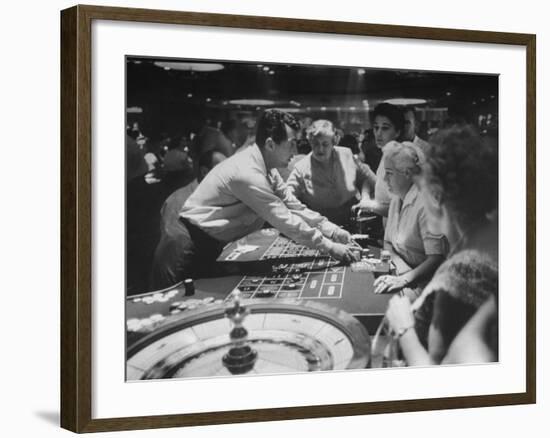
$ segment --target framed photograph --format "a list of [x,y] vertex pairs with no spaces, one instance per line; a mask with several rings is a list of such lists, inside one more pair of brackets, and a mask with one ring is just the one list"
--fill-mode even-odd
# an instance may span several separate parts
[[[77,433],[536,403],[535,294],[535,35],[477,31],[90,6],[76,6],[61,12],[61,220],[61,426]],[[486,270],[468,273],[454,290],[478,303],[449,341],[445,353],[434,363],[428,336],[426,363],[408,354],[402,342],[417,326],[392,326],[391,300],[403,299],[415,306],[417,320],[430,290],[442,288],[465,248],[466,232],[454,238],[448,227],[439,241],[430,229],[430,247],[421,262],[390,236],[393,211],[401,224],[414,189],[428,210],[425,188],[439,175],[441,201],[468,186],[471,201],[462,206],[465,218],[477,215],[490,225],[480,240],[490,248],[492,281],[486,281]],[[323,161],[323,146],[352,168],[359,182],[346,183],[350,173],[335,167],[315,175]],[[473,326],[490,304],[494,306],[482,335],[468,339],[466,328]],[[390,161],[404,150],[413,157],[422,178]],[[372,180],[386,182],[393,197],[383,213]],[[436,167],[449,155],[465,163],[460,175]],[[411,274],[431,256],[441,257],[426,279]],[[453,153],[436,157],[438,147],[454,135]],[[193,262],[180,269],[189,253],[179,249],[186,238],[192,245]],[[276,129],[264,126],[282,117],[286,131],[278,141]],[[230,184],[236,174],[251,176],[246,184]],[[329,200],[344,197],[348,186],[349,201],[328,207]],[[473,340],[482,339],[487,355],[481,356]],[[430,334],[438,311],[436,297]],[[483,288],[483,298],[471,298]],[[331,139],[325,147],[318,137]]]

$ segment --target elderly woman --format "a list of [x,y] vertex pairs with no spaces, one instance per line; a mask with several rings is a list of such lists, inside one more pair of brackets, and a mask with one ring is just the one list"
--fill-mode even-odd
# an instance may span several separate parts
[[[460,331],[483,304],[498,298],[498,229],[495,211],[498,200],[498,157],[496,144],[479,136],[474,127],[453,127],[442,131],[431,139],[420,184],[421,195],[431,230],[445,233],[451,240],[451,256],[438,270],[432,280],[413,304],[405,297],[394,296],[390,301],[386,315],[391,329],[397,336],[406,362],[410,365],[420,365],[467,361],[464,349],[449,353],[449,348]],[[490,336],[492,345],[498,344],[498,331],[493,331]],[[494,319],[489,326],[498,327]],[[488,354],[486,360],[491,360]]]
[[336,146],[336,134],[333,124],[327,120],[317,120],[311,124],[307,131],[308,137],[312,150],[306,157],[296,163],[287,181],[288,186],[297,198],[311,209],[316,211],[327,217],[331,222],[344,226],[349,224],[351,213],[351,207],[357,203],[362,197],[368,197],[375,184],[375,176],[368,166],[357,161],[349,148]]
[[384,247],[394,254],[394,260],[402,260],[404,264],[397,264],[398,270],[402,272],[398,276],[387,275],[379,277],[375,282],[375,293],[380,293],[396,291],[412,284],[417,284],[422,280],[431,277],[437,268],[443,261],[448,249],[447,241],[443,234],[435,234],[430,231],[423,203],[416,184],[419,180],[421,173],[421,165],[424,160],[424,154],[417,146],[409,142],[400,143],[396,142],[391,142],[386,145],[383,163],[385,170],[385,180],[390,192],[394,195],[390,204],[384,238]]
[[389,142],[397,140],[403,131],[405,121],[403,111],[397,106],[387,103],[381,103],[375,107],[372,116],[372,123],[376,146],[383,151],[383,156],[376,171],[376,183],[373,198],[363,197],[358,207],[363,213],[374,213],[383,216],[387,216],[391,198],[389,189],[385,181],[385,170],[384,163],[385,147]]

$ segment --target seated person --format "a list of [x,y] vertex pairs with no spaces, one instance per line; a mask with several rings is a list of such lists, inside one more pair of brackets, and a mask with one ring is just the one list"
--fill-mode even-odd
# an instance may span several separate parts
[[209,150],[200,157],[198,163],[197,178],[174,192],[166,199],[161,210],[160,230],[161,236],[154,253],[150,283],[150,290],[158,290],[171,286],[184,279],[184,267],[191,262],[186,259],[192,256],[185,248],[183,244],[188,237],[188,232],[184,225],[179,221],[179,212],[186,201],[196,189],[199,183],[211,169],[227,157],[223,154],[215,150]]
[[[419,148],[409,142],[402,143],[392,142],[386,145],[384,157],[385,179],[390,192],[394,195],[390,204],[384,239],[384,247],[394,254],[394,258],[399,276],[385,275],[378,278],[374,284],[376,293],[395,292],[411,284],[418,285],[420,280],[429,279],[443,261],[448,249],[448,245],[445,236],[441,233],[435,234],[430,231],[422,199],[419,194],[417,183],[421,174],[421,165],[424,160],[424,154]],[[402,260],[405,264],[399,265],[397,260]],[[415,296],[409,296],[414,301]],[[408,289],[409,294],[413,289]]]
[[216,150],[229,157],[235,153],[235,149],[231,141],[225,137],[221,131],[211,126],[205,126],[193,140],[191,144],[192,157],[198,157],[210,150]]
[[[475,252],[477,256],[469,256],[470,264],[488,265],[490,260],[496,276],[498,257],[498,226],[495,211],[498,200],[498,157],[496,145],[487,139],[480,137],[475,128],[468,126],[454,126],[437,133],[431,140],[419,185],[421,195],[431,231],[445,234],[449,240],[452,254],[463,258],[462,251]],[[408,319],[413,318],[414,313],[415,328],[414,333],[423,348],[427,348],[430,328],[435,319],[434,308],[438,287],[433,286],[434,278],[413,306],[400,300],[402,318],[408,311]],[[462,273],[466,281],[474,281],[474,273],[485,268],[472,266]],[[394,330],[404,326],[402,319],[394,324]],[[495,298],[498,294],[498,283],[493,286]],[[388,312],[392,312],[391,306],[397,305],[390,301]]]
[[162,171],[162,182],[166,191],[167,196],[180,188],[189,184],[195,178],[194,171],[194,164],[189,154],[189,142],[185,136],[179,136],[171,139],[167,147],[169,148],[164,156]]
[[[397,106],[387,103],[381,103],[376,106],[373,112],[372,119],[373,131],[376,145],[385,155],[385,147],[389,142],[398,140],[403,131],[404,121],[403,111]],[[389,190],[385,181],[385,174],[383,155],[376,170],[376,182],[373,199],[363,197],[358,207],[363,213],[375,213],[381,216],[387,216],[391,198]]]
[[432,230],[437,230],[447,236],[451,245],[451,252],[455,253],[463,249],[474,249],[484,252],[497,261],[498,257],[498,146],[493,139],[480,136],[476,128],[466,125],[452,127],[438,132],[430,139],[430,146],[426,155],[426,165],[420,182],[421,193]]
[[[472,250],[467,250],[458,253],[442,264],[427,287],[422,296],[433,296],[433,316],[429,328],[426,347],[422,342],[415,328],[415,320],[413,312],[416,302],[411,306],[410,300],[404,296],[394,296],[390,301],[386,315],[389,325],[398,338],[404,359],[409,366],[440,364],[448,353],[448,349],[459,332],[482,305],[492,296],[496,295],[498,290],[498,271],[496,266],[488,256]],[[447,361],[454,360],[450,355]]]
[[209,173],[185,203],[180,213],[180,219],[190,233],[184,247],[193,254],[193,263],[185,267],[190,276],[204,276],[209,274],[216,259],[225,245],[262,228],[266,222],[296,242],[329,254],[339,261],[350,262],[356,259],[350,245],[351,235],[317,213],[307,208],[292,195],[275,168],[286,166],[296,152],[296,133],[300,125],[290,114],[275,110],[266,110],[260,117],[257,125],[256,144],[245,149],[222,162]]
[[332,123],[327,120],[317,120],[311,124],[307,131],[308,138],[313,151],[295,165],[287,181],[289,187],[297,198],[310,208],[327,217],[330,221],[342,226],[348,226],[350,222],[351,207],[357,203],[362,196],[369,197],[370,191],[374,188],[376,177],[367,165],[358,162],[349,148],[335,145],[336,134]]

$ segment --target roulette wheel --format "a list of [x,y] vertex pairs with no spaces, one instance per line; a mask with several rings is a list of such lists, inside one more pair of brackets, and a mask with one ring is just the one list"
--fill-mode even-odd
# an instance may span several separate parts
[[369,366],[370,356],[370,337],[363,325],[352,316],[341,310],[318,302],[288,299],[278,300],[241,300],[240,293],[236,292],[227,303],[207,305],[202,308],[169,317],[163,324],[128,347],[126,376],[127,380],[207,377],[249,374],[276,374],[365,368]]

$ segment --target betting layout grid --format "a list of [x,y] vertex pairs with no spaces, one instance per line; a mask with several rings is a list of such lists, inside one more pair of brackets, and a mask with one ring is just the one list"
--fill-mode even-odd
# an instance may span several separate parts
[[319,251],[298,244],[279,235],[261,256],[260,260],[282,261],[307,258],[307,261],[292,263],[280,263],[272,266],[272,272],[265,276],[248,275],[243,278],[237,286],[243,298],[284,298],[333,299],[342,297],[345,268],[339,265],[337,261],[326,255],[322,255]]

